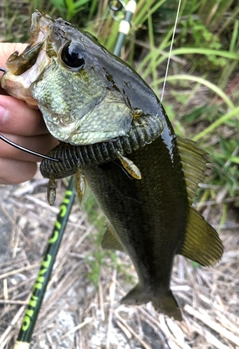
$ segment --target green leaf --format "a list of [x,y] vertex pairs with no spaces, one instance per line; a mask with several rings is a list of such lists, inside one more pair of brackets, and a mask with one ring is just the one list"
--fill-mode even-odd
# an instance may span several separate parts
[[233,156],[229,158],[229,161],[234,163],[239,164],[239,157],[235,157]]

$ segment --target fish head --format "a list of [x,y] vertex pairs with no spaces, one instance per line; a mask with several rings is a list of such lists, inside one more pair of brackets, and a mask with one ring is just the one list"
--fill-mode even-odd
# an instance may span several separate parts
[[32,13],[32,22],[30,30],[30,43],[22,53],[14,52],[8,59],[6,63],[7,69],[1,80],[1,85],[10,95],[26,101],[30,106],[38,107],[41,111],[49,131],[58,140],[76,145],[83,145],[106,141],[119,136],[124,136],[129,131],[133,117],[133,111],[126,93],[116,85],[111,72],[107,67],[114,66],[114,57],[101,45],[95,37],[88,33],[75,28],[69,23],[60,18],[54,20],[48,15],[39,11]]

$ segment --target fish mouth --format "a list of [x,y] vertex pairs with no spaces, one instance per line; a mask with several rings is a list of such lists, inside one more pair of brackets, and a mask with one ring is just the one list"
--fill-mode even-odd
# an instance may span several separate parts
[[31,42],[19,56],[18,51],[14,52],[8,59],[6,63],[8,69],[12,74],[17,76],[22,74],[33,66],[36,62],[40,52],[43,48],[44,45],[48,40],[49,35],[51,31],[51,27],[52,19],[48,16],[39,11],[37,11],[32,14],[32,21],[30,31],[31,38]]
[[21,54],[17,51],[10,55],[6,63],[7,69],[1,80],[1,86],[11,95],[17,98],[25,100],[29,105],[37,105],[37,102],[30,96],[30,87],[39,77],[45,68],[49,65],[51,58],[48,54],[49,49],[48,46],[49,37],[52,29],[52,24],[53,20],[47,15],[39,11],[37,11],[32,14],[32,21],[30,31],[31,39],[30,43]]
[[36,41],[37,42],[42,41],[46,39],[46,34],[47,34],[51,31],[51,27],[54,21],[53,20],[50,16],[38,10],[32,14],[32,18],[30,30],[30,34],[32,38],[32,41]]

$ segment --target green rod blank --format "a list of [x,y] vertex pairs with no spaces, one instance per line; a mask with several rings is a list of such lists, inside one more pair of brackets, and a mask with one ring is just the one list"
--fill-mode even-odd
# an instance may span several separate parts
[[74,201],[75,197],[74,188],[74,177],[71,177],[70,181],[63,200],[60,207],[56,222],[55,223],[52,234],[48,242],[48,245],[35,283],[33,287],[31,298],[27,307],[20,331],[17,340],[15,344],[14,349],[25,349],[29,348],[30,342],[37,318],[39,313],[46,289],[48,283],[50,278],[51,273],[61,242],[66,226]]

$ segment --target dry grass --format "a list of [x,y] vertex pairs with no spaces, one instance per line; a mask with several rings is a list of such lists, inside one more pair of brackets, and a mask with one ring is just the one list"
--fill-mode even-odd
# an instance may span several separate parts
[[[225,252],[222,261],[214,268],[196,268],[188,261],[182,257],[176,257],[172,279],[172,289],[181,304],[185,320],[180,323],[156,313],[151,305],[136,307],[127,307],[119,304],[119,300],[132,286],[126,279],[125,269],[136,282],[136,275],[128,258],[123,253],[117,252],[117,267],[107,253],[101,267],[98,289],[97,290],[89,279],[90,267],[88,260],[94,256],[94,251],[97,247],[93,242],[96,229],[87,222],[86,215],[75,205],[66,231],[49,286],[33,337],[32,348],[43,348],[122,349],[145,348],[149,349],[172,348],[215,348],[219,349],[239,348],[239,321],[238,317],[239,289],[238,271],[239,267],[239,236],[237,232],[238,224],[232,214],[225,226],[232,229],[222,229],[221,235],[225,246]],[[56,216],[57,206],[50,208],[46,202],[45,187],[41,185],[44,180],[39,177],[19,186],[0,187],[1,194],[0,271],[0,348],[12,348],[18,333],[26,304],[40,264],[42,256]],[[217,227],[220,207],[213,208],[212,202],[204,205],[204,214]],[[65,189],[61,186],[58,190],[58,205]]]
[[[37,349],[55,348],[100,349],[167,349],[188,348],[201,349],[214,349],[239,348],[239,248],[238,219],[233,211],[229,213],[220,234],[225,246],[225,252],[221,262],[214,268],[195,268],[191,262],[179,256],[175,260],[171,287],[182,307],[184,319],[181,324],[155,312],[151,304],[138,307],[127,307],[119,304],[119,300],[132,286],[128,279],[127,274],[136,282],[136,276],[129,259],[125,254],[117,252],[117,266],[106,252],[101,267],[98,288],[90,281],[91,265],[88,260],[94,261],[96,245],[94,236],[99,232],[87,222],[86,214],[75,205],[72,212],[38,321],[33,335],[32,348]],[[11,349],[17,337],[27,302],[39,268],[43,254],[55,220],[57,208],[64,191],[63,185],[58,188],[58,201],[53,209],[46,203],[45,181],[39,176],[35,179],[18,186],[0,186],[0,349]],[[0,39],[17,41],[25,39],[20,25],[15,31],[14,21],[18,13],[26,13],[27,2],[11,1],[13,7],[7,6],[12,13],[12,23],[4,22],[7,0],[0,7]],[[200,208],[206,219],[218,229],[223,210],[219,194],[214,201],[207,202]],[[204,91],[200,91],[200,100],[195,99],[192,103],[199,105]]]

